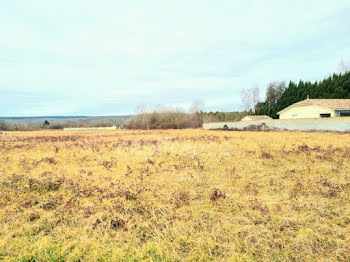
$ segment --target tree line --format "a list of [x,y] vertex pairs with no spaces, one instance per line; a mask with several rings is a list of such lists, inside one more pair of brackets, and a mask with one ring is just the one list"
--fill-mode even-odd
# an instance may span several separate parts
[[[253,110],[256,115],[268,115],[273,118],[278,118],[277,112],[287,107],[292,104],[306,99],[308,95],[311,99],[350,99],[350,71],[344,73],[334,74],[319,82],[299,81],[298,83],[291,81],[286,85],[285,81],[279,82],[273,82],[268,85],[266,92],[266,97],[265,101],[256,103]],[[246,102],[242,101],[243,105]]]
[[200,102],[194,102],[190,107],[188,112],[181,108],[165,107],[156,108],[152,111],[141,110],[135,114],[131,120],[126,122],[123,126],[123,128],[130,129],[173,129],[196,128],[202,128],[203,123],[212,122],[227,122],[238,121],[248,114],[250,112],[246,111],[238,112],[239,111],[231,112],[204,112],[204,104]]
[[299,81],[298,83],[290,81],[287,85],[285,81],[277,81],[269,83],[266,90],[266,96],[265,101],[259,102],[259,88],[255,86],[251,88],[242,90],[241,95],[243,110],[231,112],[204,112],[204,103],[198,102],[194,102],[187,111],[180,108],[165,107],[157,108],[152,111],[140,110],[130,119],[115,119],[92,121],[85,121],[81,120],[77,121],[56,121],[52,123],[46,121],[42,123],[38,122],[6,122],[0,119],[0,130],[28,130],[51,129],[62,129],[65,127],[90,127],[95,126],[99,127],[106,126],[115,126],[128,129],[165,129],[200,128],[204,122],[227,122],[238,121],[248,114],[263,115],[268,115],[274,118],[278,118],[277,112],[287,107],[292,104],[305,99],[309,96],[311,98],[329,98],[333,99],[340,98],[345,98],[350,99],[350,71],[345,71],[344,73],[334,74],[319,82]]

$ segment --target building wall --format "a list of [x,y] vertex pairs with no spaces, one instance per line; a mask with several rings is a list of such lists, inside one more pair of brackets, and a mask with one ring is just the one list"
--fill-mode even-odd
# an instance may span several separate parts
[[242,122],[244,121],[231,122],[211,123],[207,123],[203,124],[203,129],[210,130],[220,129],[237,130],[249,130],[251,126],[255,126],[264,125],[268,129],[284,130],[299,131],[327,131],[346,132],[350,132],[350,117],[336,117],[332,118],[305,119],[287,120],[281,120],[279,119],[263,121],[250,121]]
[[306,106],[298,106],[292,107],[281,113],[279,116],[280,119],[293,119],[314,118],[320,118],[320,114],[325,114],[330,113],[331,117],[335,117],[335,113],[334,110],[314,105],[308,105]]

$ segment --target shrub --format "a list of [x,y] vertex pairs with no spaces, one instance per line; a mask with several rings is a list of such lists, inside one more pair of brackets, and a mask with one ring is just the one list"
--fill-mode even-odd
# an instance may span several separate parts
[[8,127],[6,123],[4,122],[6,121],[0,120],[0,130],[2,130],[7,131],[8,129]]
[[125,125],[126,128],[133,129],[176,129],[193,128],[197,128],[201,127],[203,122],[201,113],[191,113],[193,114],[182,112],[177,110],[169,111],[164,112],[154,111],[151,113],[146,113],[135,115],[133,119],[129,123]]

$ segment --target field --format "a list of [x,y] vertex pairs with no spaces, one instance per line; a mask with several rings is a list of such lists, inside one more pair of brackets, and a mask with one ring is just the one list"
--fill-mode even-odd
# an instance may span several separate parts
[[99,131],[71,132],[61,131],[9,132],[4,136],[0,136],[0,260],[7,261],[350,261],[350,134],[286,132],[235,132],[192,130],[172,130],[168,131]]

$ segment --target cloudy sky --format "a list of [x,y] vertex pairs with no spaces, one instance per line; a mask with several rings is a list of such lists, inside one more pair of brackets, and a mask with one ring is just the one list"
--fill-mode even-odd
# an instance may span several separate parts
[[0,2],[0,116],[73,115],[110,115],[132,113],[139,105],[151,108],[161,105],[172,105],[186,108],[194,101],[204,101],[207,110],[231,111],[241,109],[240,90],[257,85],[260,89],[262,99],[267,83],[276,80],[320,80],[334,72],[339,72],[339,62],[350,61],[350,0],[290,0],[286,1],[276,0],[144,0],[140,1],[98,0],[12,0]]

